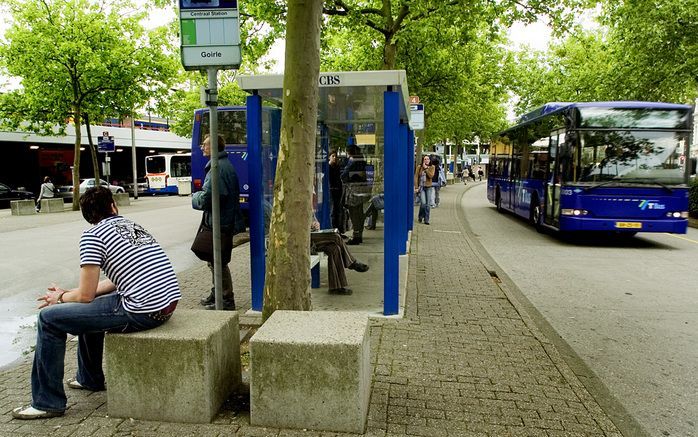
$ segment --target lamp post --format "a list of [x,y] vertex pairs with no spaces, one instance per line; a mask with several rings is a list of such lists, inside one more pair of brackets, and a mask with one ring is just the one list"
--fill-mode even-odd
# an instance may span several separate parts
[[135,110],[133,110],[131,114],[131,141],[132,163],[133,189],[134,200],[138,200],[138,194],[137,171],[137,161],[135,137]]

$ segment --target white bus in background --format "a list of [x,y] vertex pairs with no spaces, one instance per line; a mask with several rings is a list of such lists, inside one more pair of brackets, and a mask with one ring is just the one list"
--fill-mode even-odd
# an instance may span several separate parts
[[162,193],[187,195],[191,193],[191,153],[183,153],[181,154],[163,154],[147,156],[145,161],[146,177],[148,185],[147,193],[154,194],[158,194]]

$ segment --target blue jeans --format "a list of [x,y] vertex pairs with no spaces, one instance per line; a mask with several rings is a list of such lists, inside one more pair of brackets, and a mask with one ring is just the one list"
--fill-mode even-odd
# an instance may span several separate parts
[[114,293],[98,297],[90,303],[66,303],[48,306],[39,313],[37,325],[37,340],[31,375],[32,397],[32,407],[43,411],[60,412],[65,411],[67,401],[63,384],[65,355],[67,334],[77,335],[79,340],[77,381],[86,388],[96,390],[104,390],[104,374],[102,368],[102,361],[104,338],[105,332],[132,332],[150,329],[161,325],[165,321],[152,319],[148,314],[133,313],[125,310],[121,303],[121,297]]
[[433,197],[434,187],[421,187],[419,192],[420,204],[418,218],[423,219],[425,223],[429,223],[431,205],[433,201]]

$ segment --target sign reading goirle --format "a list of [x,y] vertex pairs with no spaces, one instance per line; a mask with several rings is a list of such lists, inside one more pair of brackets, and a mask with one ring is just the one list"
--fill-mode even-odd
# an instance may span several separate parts
[[239,21],[239,14],[237,0],[180,0],[180,10],[181,58],[185,70],[197,70],[210,67],[218,67],[222,69],[236,69],[240,66],[241,60]]

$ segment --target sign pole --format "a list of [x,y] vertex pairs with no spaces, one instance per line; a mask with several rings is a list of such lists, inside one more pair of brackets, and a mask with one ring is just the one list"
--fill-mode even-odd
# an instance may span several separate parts
[[216,310],[223,310],[222,282],[222,265],[220,219],[220,198],[218,154],[219,154],[218,145],[217,90],[217,76],[218,70],[215,66],[207,69],[208,75],[208,98],[206,103],[209,108],[209,114],[210,130],[209,134],[211,155],[210,158],[210,177],[212,196],[212,214],[213,236],[214,264],[214,284],[215,304]]
[[131,140],[132,162],[133,188],[134,194],[134,200],[138,200],[138,194],[137,171],[137,157],[136,153],[135,130],[135,109],[131,114]]

